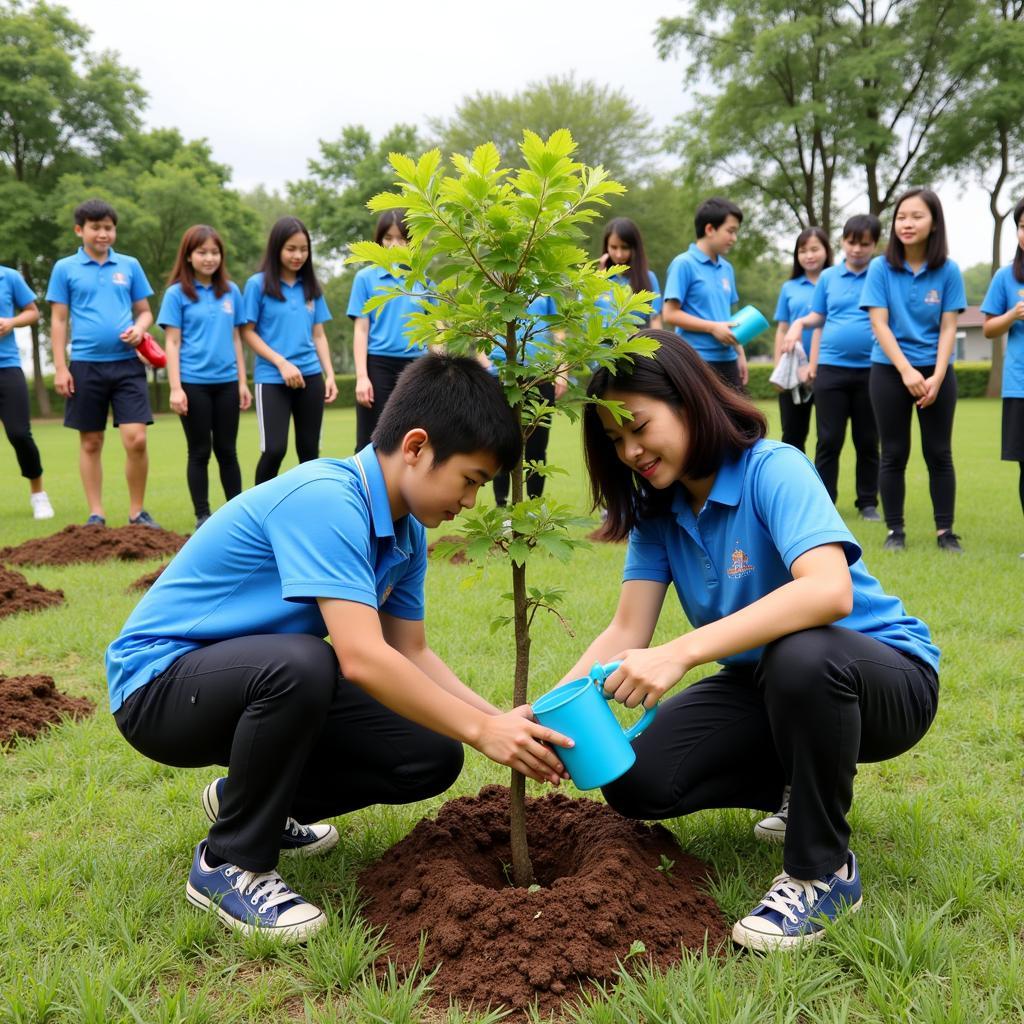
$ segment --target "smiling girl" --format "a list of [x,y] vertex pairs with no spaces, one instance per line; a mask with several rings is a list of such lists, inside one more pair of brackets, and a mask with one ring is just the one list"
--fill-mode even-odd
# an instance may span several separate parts
[[223,243],[218,233],[207,225],[196,225],[185,231],[157,319],[165,331],[171,409],[179,415],[186,437],[188,451],[187,480],[198,528],[209,518],[208,467],[211,451],[216,455],[225,497],[228,501],[242,491],[241,474],[236,452],[239,412],[252,405],[238,325],[244,322],[241,292],[228,278]]
[[[820,938],[823,922],[861,904],[861,884],[847,820],[857,763],[891,758],[915,745],[928,729],[938,704],[938,652],[924,623],[912,616],[866,571],[858,544],[841,519],[809,460],[790,446],[764,439],[766,421],[757,408],[720,380],[695,351],[664,331],[643,331],[661,343],[658,352],[617,373],[598,369],[587,390],[596,401],[584,410],[585,454],[595,505],[607,507],[609,533],[629,540],[619,604],[610,622],[565,677],[578,678],[595,662],[622,661],[605,683],[604,692],[629,707],[654,705],[697,667],[720,661],[722,668],[662,702],[658,716],[635,743],[636,764],[603,792],[610,805],[630,818],[666,819],[711,807],[774,808],[785,785],[792,787],[784,835],[784,868],[759,904],[732,930],[735,942],[758,949],[787,948]],[[694,629],[658,646],[650,643],[671,583]],[[630,417],[619,422],[604,403],[619,402]]]
[[893,226],[885,254],[870,263],[859,306],[868,310],[875,339],[869,385],[881,443],[879,487],[888,533],[885,550],[900,551],[906,547],[904,511],[906,465],[909,458],[912,414],[916,406],[923,454],[927,465],[938,547],[946,552],[961,553],[960,538],[953,531],[956,483],[951,447],[952,428],[957,398],[957,379],[951,366],[958,316],[967,306],[960,268],[949,257],[943,213],[938,196],[930,189],[911,188],[898,199],[894,207]]
[[332,319],[313,267],[310,235],[304,224],[295,217],[280,218],[271,230],[260,271],[247,280],[244,295],[245,322],[241,336],[257,355],[254,374],[261,455],[256,472],[256,484],[275,477],[286,452],[290,418],[294,418],[297,456],[300,464],[318,457],[324,403],[333,402],[338,394],[323,323]]

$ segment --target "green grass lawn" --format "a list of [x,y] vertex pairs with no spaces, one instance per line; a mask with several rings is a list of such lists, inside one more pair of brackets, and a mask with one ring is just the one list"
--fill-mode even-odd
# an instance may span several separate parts
[[[995,1024],[1024,1020],[1024,842],[1022,838],[1022,680],[1024,601],[1024,525],[1016,494],[1016,466],[998,461],[999,406],[975,399],[959,404],[954,447],[959,483],[957,524],[967,554],[957,559],[935,549],[925,472],[917,439],[908,474],[908,551],[882,554],[883,528],[853,519],[852,453],[844,458],[840,509],[863,544],[868,567],[930,627],[943,652],[939,717],[921,745],[895,761],[861,768],[851,820],[865,888],[864,909],[800,955],[690,957],[668,974],[636,974],[566,1017],[588,1022],[815,1022],[871,1021]],[[256,940],[241,940],[185,903],[184,885],[194,844],[206,833],[200,791],[216,772],[171,769],[145,760],[121,740],[107,711],[102,654],[137,600],[124,588],[159,562],[23,570],[30,581],[65,590],[64,607],[0,620],[0,673],[50,673],[64,691],[96,700],[97,715],[0,753],[0,1021],[125,1022],[342,1021],[484,1021],[485,1015],[459,1011],[437,1018],[414,983],[375,980],[364,972],[378,946],[359,916],[355,875],[444,799],[401,808],[372,808],[340,820],[341,844],[323,860],[284,866],[286,880],[332,913],[330,925],[306,947],[281,953]],[[508,580],[496,564],[473,585],[466,567],[435,565],[428,575],[428,631],[433,646],[468,683],[506,707],[511,689],[511,638],[488,632]],[[550,616],[535,629],[531,694],[546,690],[608,619],[614,607],[624,549],[605,545],[580,553],[569,566],[538,562],[532,578],[565,584],[572,637]],[[730,921],[751,909],[781,865],[781,852],[754,841],[751,813],[715,811],[668,822],[684,848],[711,864],[713,892]],[[11,449],[1,445],[0,544],[13,544],[85,519],[73,434],[54,422],[35,425],[57,519],[35,524]],[[164,526],[184,532],[191,528],[183,434],[175,418],[164,416],[150,432],[152,467],[147,507]],[[560,423],[553,435],[552,456],[573,472],[550,481],[553,494],[580,504],[584,497],[577,428]],[[105,458],[108,522],[123,523],[128,509],[119,440],[113,431]],[[354,413],[332,409],[323,424],[323,454],[347,456],[354,440]],[[465,772],[448,796],[474,793],[485,783],[506,781],[506,771],[469,750]],[[239,433],[244,476],[250,482],[256,459],[256,421],[248,414]],[[658,632],[663,639],[687,627],[671,597]],[[778,414],[772,405],[772,435],[778,437]]]

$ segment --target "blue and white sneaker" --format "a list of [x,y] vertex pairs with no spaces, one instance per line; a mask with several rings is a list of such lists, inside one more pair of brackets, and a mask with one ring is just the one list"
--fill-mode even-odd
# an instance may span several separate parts
[[849,877],[844,879],[836,874],[810,881],[796,880],[784,872],[775,878],[769,891],[753,911],[733,926],[732,937],[736,944],[760,951],[787,949],[822,938],[825,926],[845,911],[852,912],[859,910],[862,904],[862,890],[855,856],[850,852],[846,864]]
[[128,525],[139,525],[154,529],[161,529],[160,524],[155,521],[147,511],[143,509],[133,518],[129,516]]
[[[282,852],[303,856],[313,856],[325,853],[334,847],[339,841],[339,833],[333,825],[327,824],[304,825],[290,817],[286,819],[279,847]],[[220,799],[226,778],[222,777],[213,781],[205,788],[202,798],[203,807],[207,817],[212,822],[216,822],[218,816]]]
[[187,900],[203,910],[213,906],[219,918],[230,927],[248,935],[255,933],[268,935],[287,943],[304,941],[326,924],[326,917],[322,910],[304,900],[290,889],[275,871],[256,873],[228,863],[214,868],[205,862],[206,839],[197,845],[186,889]]

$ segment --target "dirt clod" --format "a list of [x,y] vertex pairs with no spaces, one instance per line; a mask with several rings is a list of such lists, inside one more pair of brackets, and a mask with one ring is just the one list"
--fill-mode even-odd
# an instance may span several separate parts
[[170,531],[141,526],[104,527],[69,525],[62,530],[48,536],[29,540],[17,546],[0,549],[0,561],[18,565],[66,565],[85,562],[98,562],[113,559],[125,561],[140,561],[175,553],[181,548],[187,537]]
[[65,717],[80,718],[91,714],[94,709],[94,703],[86,698],[69,697],[57,690],[53,679],[45,675],[32,675],[16,677],[8,677],[0,674],[0,744],[7,744],[17,736],[31,739],[37,737],[44,729]]
[[140,591],[145,592],[154,584],[167,567],[166,563],[155,570],[140,577],[134,581],[128,586],[127,590],[132,591]]
[[0,565],[0,618],[22,612],[39,610],[63,603],[64,595],[63,590],[50,590],[39,584],[30,584],[23,575]]
[[[722,914],[703,886],[707,866],[682,852],[667,829],[627,820],[602,803],[558,794],[528,801],[527,820],[538,890],[510,887],[504,875],[509,860],[508,789],[489,785],[476,797],[459,798],[444,805],[435,820],[422,820],[409,835],[363,872],[359,880],[368,902],[366,914],[374,925],[385,925],[390,957],[407,970],[416,963],[421,933],[427,934],[423,968],[428,971],[441,964],[434,981],[435,1004],[444,1009],[451,997],[476,1006],[506,1004],[519,1020],[534,1001],[543,1015],[558,1010],[561,1003],[597,982],[611,982],[635,940],[643,941],[648,959],[663,968],[680,960],[680,947],[717,949],[727,934]],[[664,855],[675,862],[670,877],[657,869]],[[417,877],[430,879],[413,891],[409,881]],[[490,835],[491,844],[480,844],[481,831]]]
[[451,564],[458,565],[468,563],[468,558],[465,549],[467,545],[466,539],[459,535],[443,535],[428,545],[428,555],[437,558],[442,558],[441,554],[435,554],[438,545],[452,544],[459,548],[448,557],[443,558]]

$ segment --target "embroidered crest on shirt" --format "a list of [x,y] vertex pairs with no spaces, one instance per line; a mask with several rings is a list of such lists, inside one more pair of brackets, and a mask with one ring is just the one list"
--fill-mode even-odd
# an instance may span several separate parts
[[755,568],[741,548],[737,547],[732,553],[732,561],[727,573],[730,578],[737,579],[741,578],[753,572]]
[[233,307],[233,303],[231,299],[225,299],[221,305],[222,311],[227,314],[232,314],[234,311]]
[[924,298],[924,304],[938,304],[942,301],[938,289],[930,289]]
[[127,284],[127,280],[124,274],[119,271],[115,271],[111,279],[113,284],[119,285],[123,285]]
[[727,278],[722,278],[722,286],[724,291],[729,292],[730,290],[730,284]]
[[307,311],[311,313],[314,312],[315,304],[313,300],[308,300],[305,305]]

